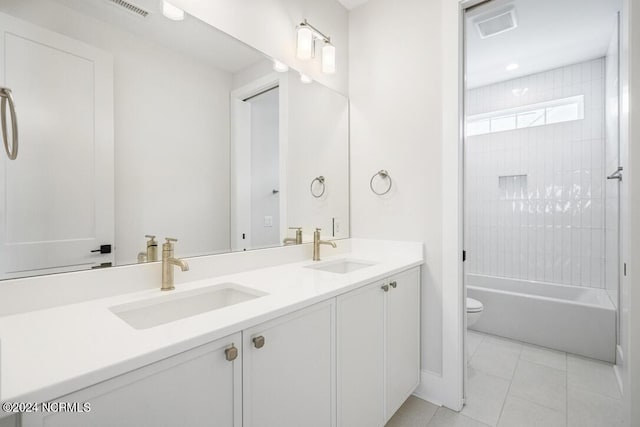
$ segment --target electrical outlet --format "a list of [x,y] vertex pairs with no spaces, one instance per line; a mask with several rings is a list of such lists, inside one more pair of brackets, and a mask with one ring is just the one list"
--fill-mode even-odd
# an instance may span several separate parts
[[264,227],[273,227],[273,217],[271,216],[265,216],[264,219]]

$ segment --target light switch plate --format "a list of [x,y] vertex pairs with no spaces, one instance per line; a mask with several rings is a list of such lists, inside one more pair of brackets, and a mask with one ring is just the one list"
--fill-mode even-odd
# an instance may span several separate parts
[[264,219],[264,227],[272,227],[273,225],[273,217],[271,216],[265,216]]

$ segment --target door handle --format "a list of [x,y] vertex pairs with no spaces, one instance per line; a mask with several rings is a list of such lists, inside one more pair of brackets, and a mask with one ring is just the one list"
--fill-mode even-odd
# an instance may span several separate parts
[[[11,90],[10,88],[0,87],[0,106],[2,137],[6,153],[10,160],[16,160],[18,153],[18,148],[19,144],[18,139],[18,131],[17,116]],[[7,121],[7,102],[9,106],[9,112],[11,119],[12,138],[13,140],[10,149]]]
[[616,171],[607,177],[608,180],[616,179],[620,181],[622,181],[622,176],[621,172],[623,171],[623,167],[621,166],[619,167],[618,167]]
[[108,245],[101,245],[99,249],[92,250],[89,252],[96,253],[105,254],[109,254],[112,252],[112,248],[111,244],[106,244]]

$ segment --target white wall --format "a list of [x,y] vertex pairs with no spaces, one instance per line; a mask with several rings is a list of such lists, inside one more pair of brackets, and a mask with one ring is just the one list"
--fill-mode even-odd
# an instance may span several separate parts
[[466,93],[468,115],[487,113],[580,95],[584,95],[584,119],[566,122],[466,137],[466,187],[466,245],[469,273],[598,288],[604,288],[604,195],[605,173],[604,91],[605,61],[601,58],[470,90]]
[[233,89],[238,89],[266,76],[274,73],[272,60],[264,59],[248,67],[233,74]]
[[[315,82],[311,84],[302,84],[296,73],[288,73],[288,146],[286,155],[287,161],[287,227],[303,227],[304,241],[309,241],[315,228],[322,228],[322,238],[345,238],[349,236],[349,102],[346,97]],[[318,176],[325,176],[325,192],[320,198],[314,198],[310,191],[311,182]],[[337,230],[333,231],[333,219],[335,219]],[[321,192],[321,187],[314,187],[314,191]]]
[[145,234],[156,234],[161,238],[167,236],[179,238],[177,253],[184,257],[229,250],[229,92],[231,85],[231,75],[206,65],[137,36],[117,29],[106,23],[78,13],[57,3],[43,0],[11,0],[3,3],[2,9],[15,16],[110,52],[114,55],[115,147],[116,264],[136,263],[137,253],[145,249]]
[[[461,303],[459,272],[458,200],[457,99],[458,14],[456,2],[433,0],[372,0],[350,12],[350,62],[352,230],[352,236],[399,240],[423,241],[425,246],[426,264],[422,272],[422,357],[423,383],[419,391],[422,396],[459,410],[462,403]],[[387,169],[395,183],[392,192],[383,198],[375,195],[369,190],[369,179],[380,169]],[[453,161],[445,171],[442,165],[443,157]],[[450,50],[443,54],[443,46]]]
[[161,237],[171,236],[179,239],[176,249],[178,256],[191,256],[229,251],[229,93],[231,85],[231,75],[194,62],[187,58],[159,49],[141,49],[131,40],[126,44],[132,48],[115,52],[116,148],[116,223],[117,263],[130,263],[144,246],[144,234],[154,234]]
[[[280,194],[273,194],[274,189],[280,191],[279,180],[279,89],[274,89],[247,101],[251,106],[251,218],[251,248],[258,248],[276,246],[280,245],[280,221],[279,202]],[[264,219],[268,216],[272,218],[272,226],[267,226]]]
[[[190,0],[173,0],[174,4],[245,43],[278,60],[310,76],[316,80],[344,94],[348,92],[348,13],[337,0],[272,0],[250,1],[224,0],[212,1]],[[296,40],[296,27],[305,18],[330,38],[336,49],[337,72],[332,75],[322,73],[320,55],[310,61],[302,61],[295,58]]]

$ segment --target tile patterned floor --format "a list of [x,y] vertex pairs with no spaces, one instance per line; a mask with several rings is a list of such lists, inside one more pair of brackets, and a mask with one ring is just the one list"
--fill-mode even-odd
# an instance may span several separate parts
[[469,356],[467,397],[465,406],[460,414],[413,397],[406,402],[388,423],[386,427],[487,427],[613,427],[622,426],[622,402],[612,365],[605,363],[506,339],[469,331],[467,341]]

